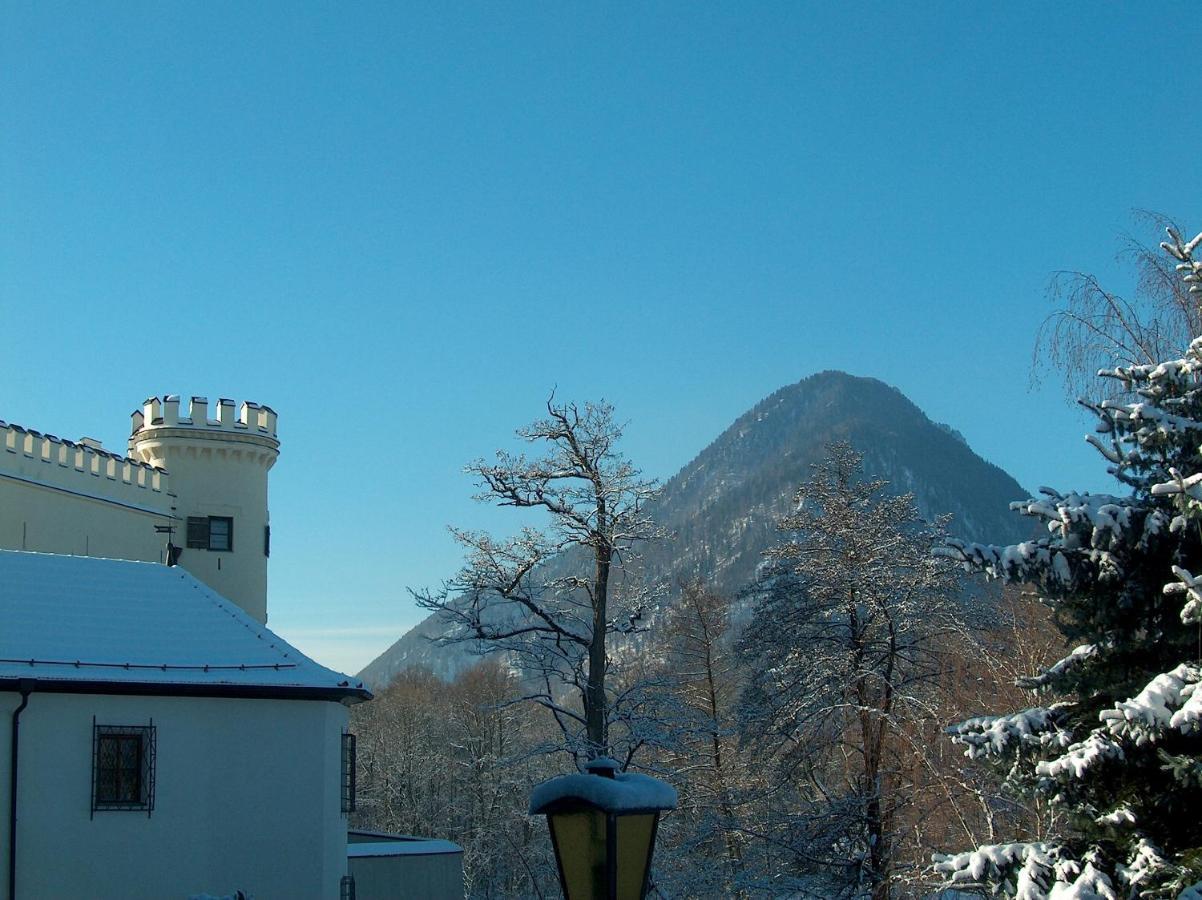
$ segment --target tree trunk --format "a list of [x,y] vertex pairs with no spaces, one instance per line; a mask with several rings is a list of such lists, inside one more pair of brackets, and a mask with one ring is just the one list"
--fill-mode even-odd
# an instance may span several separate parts
[[606,660],[606,639],[608,584],[613,549],[604,545],[595,549],[595,568],[593,598],[593,618],[585,699],[586,726],[590,758],[609,754],[607,727],[607,700],[605,688]]

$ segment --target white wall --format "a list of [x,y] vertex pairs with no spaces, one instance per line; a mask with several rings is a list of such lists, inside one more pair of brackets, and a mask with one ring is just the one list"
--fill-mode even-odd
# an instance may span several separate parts
[[[346,819],[340,809],[340,736],[347,723],[347,709],[335,702],[49,694],[34,693],[21,717],[17,898],[71,898],[168,900],[205,892],[222,896],[241,889],[259,900],[332,900],[339,895],[339,880],[346,870]],[[100,725],[145,725],[153,718],[157,731],[156,802],[149,818],[144,811],[91,811],[92,715]],[[16,693],[0,692],[0,880],[7,875],[10,714],[20,700]]]
[[9,426],[0,427],[0,548],[161,562],[167,535],[156,533],[155,526],[170,523],[172,499],[167,488],[167,476],[139,464],[124,462],[78,444],[72,447],[45,437],[36,439]]

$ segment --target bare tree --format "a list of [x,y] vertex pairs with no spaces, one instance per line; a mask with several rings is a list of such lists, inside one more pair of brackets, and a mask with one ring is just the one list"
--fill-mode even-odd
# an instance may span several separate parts
[[352,709],[352,726],[358,737],[358,806],[354,824],[374,829],[404,833],[425,833],[431,823],[451,823],[452,792],[430,775],[444,769],[448,742],[447,717],[438,700],[445,691],[444,683],[429,670],[411,669],[402,673],[370,703],[358,705]]
[[616,449],[623,432],[609,404],[556,403],[553,396],[546,404],[547,416],[517,431],[519,437],[541,449],[535,457],[498,451],[494,462],[477,461],[465,469],[478,479],[480,501],[543,513],[548,521],[544,528],[525,527],[514,537],[499,539],[486,533],[451,529],[468,553],[464,569],[439,591],[415,594],[420,605],[441,613],[452,626],[443,640],[474,643],[482,653],[503,652],[539,687],[525,696],[549,709],[577,758],[611,753],[610,726],[616,699],[606,683],[612,661],[607,654],[607,636],[638,631],[645,595],[636,578],[623,579],[639,544],[662,535],[645,510],[657,489]]
[[664,825],[659,873],[678,896],[704,896],[745,897],[741,884],[745,870],[741,799],[747,791],[748,777],[737,742],[737,702],[744,676],[733,645],[732,602],[698,577],[681,583],[679,599],[667,613],[660,636],[662,647],[656,654],[671,677],[668,687],[680,705],[676,743],[662,755],[662,763],[680,789],[680,806]]
[[401,673],[372,703],[355,706],[350,717],[359,742],[359,805],[352,824],[374,830],[421,834],[454,841],[463,847],[465,894],[474,900],[520,897],[543,898],[557,895],[554,861],[546,827],[524,812],[532,787],[554,774],[550,758],[533,752],[554,726],[528,706],[512,702],[521,694],[518,679],[496,660],[486,660],[464,671],[449,685],[429,671],[413,669]]
[[[1097,401],[1104,389],[1114,390],[1113,379],[1098,378],[1098,371],[1116,366],[1148,365],[1181,354],[1195,336],[1202,334],[1202,314],[1197,293],[1190,294],[1189,285],[1182,282],[1172,259],[1155,246],[1149,246],[1131,236],[1126,238],[1117,258],[1133,270],[1137,278],[1129,297],[1110,291],[1092,274],[1076,271],[1057,272],[1052,278],[1047,294],[1059,308],[1046,318],[1038,330],[1033,357],[1033,378],[1041,371],[1058,371],[1070,395]],[[1159,214],[1145,212],[1138,215],[1158,232],[1168,228],[1176,232],[1171,220]]]
[[884,481],[860,479],[861,456],[845,442],[828,446],[828,455],[797,493],[797,511],[779,522],[788,539],[771,550],[752,619],[740,643],[754,667],[745,696],[743,733],[776,774],[775,785],[794,802],[768,811],[757,838],[791,850],[800,891],[817,889],[824,897],[870,895],[881,900],[897,895],[897,845],[922,767],[916,758],[916,722],[933,717],[932,697],[944,667],[940,643],[960,626],[956,602],[958,579],[953,568],[929,553],[935,533],[918,518],[911,496],[887,496]]
[[712,813],[722,837],[731,876],[737,875],[742,865],[742,840],[739,831],[732,788],[734,761],[732,707],[741,686],[734,653],[728,641],[730,626],[730,601],[696,578],[682,585],[680,604],[667,629],[672,648],[671,664],[676,676],[677,690],[686,706],[696,717],[699,726],[693,730],[699,738],[689,750],[695,771],[691,773],[692,797],[695,806]]

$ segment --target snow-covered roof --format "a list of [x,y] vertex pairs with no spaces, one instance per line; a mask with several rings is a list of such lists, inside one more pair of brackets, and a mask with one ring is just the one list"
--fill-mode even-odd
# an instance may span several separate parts
[[183,569],[152,563],[0,550],[0,683],[33,678],[42,688],[191,694],[217,695],[317,697],[352,701],[372,696],[360,681],[317,664]]

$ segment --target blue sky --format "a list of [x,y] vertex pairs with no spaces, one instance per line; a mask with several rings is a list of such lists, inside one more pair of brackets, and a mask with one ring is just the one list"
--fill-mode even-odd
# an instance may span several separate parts
[[269,602],[272,626],[326,663],[355,670],[420,617],[405,591],[450,576],[460,559],[445,524],[506,529],[508,516],[473,505],[462,464],[505,443],[513,428],[534,417],[553,386],[563,398],[611,400],[628,423],[626,451],[647,473],[667,479],[758,398],[814,372],[834,367],[888,381],[1027,486],[1105,487],[1101,468],[1081,439],[1087,425],[1053,382],[1033,392],[1028,384],[1033,333],[1051,307],[1044,291],[1053,270],[1086,268],[1121,290],[1131,279],[1113,260],[1123,233],[1141,233],[1132,209],[1158,210],[1199,228],[1191,161],[1201,143],[1188,61],[1201,29],[1171,12],[1134,4],[235,4],[7,4],[0,18],[0,418],[71,437],[90,433],[123,447],[130,410],[151,393],[251,398],[279,410],[283,453],[272,477],[273,553]]

